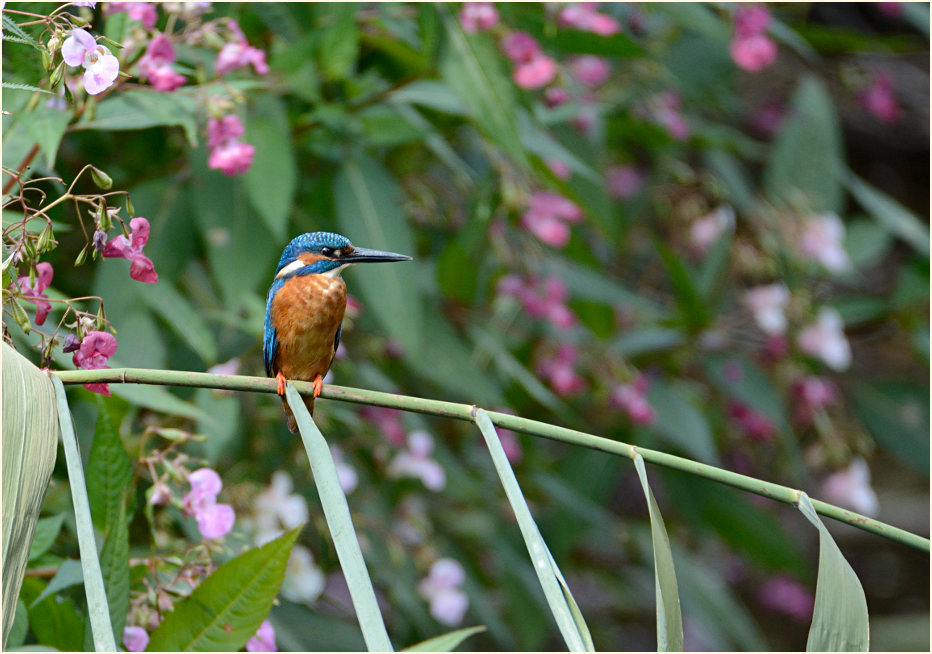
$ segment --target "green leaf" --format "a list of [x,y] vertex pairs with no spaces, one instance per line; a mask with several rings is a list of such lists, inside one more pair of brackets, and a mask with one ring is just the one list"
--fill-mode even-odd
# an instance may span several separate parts
[[38,92],[49,95],[56,95],[50,91],[31,85],[4,81],[0,85],[4,88],[34,92]]
[[155,386],[149,386],[118,384],[114,384],[110,386],[112,394],[122,398],[137,406],[149,409],[158,412],[202,421],[211,424],[215,423],[215,418],[192,404],[180,398],[164,388]]
[[640,454],[634,453],[634,462],[648,505],[655,566],[655,578],[657,625],[657,651],[683,651],[682,618],[675,571],[669,540],[659,508],[649,485],[643,460]]
[[291,383],[286,385],[286,398],[295,415],[328,526],[366,644],[370,651],[392,651],[392,645],[385,627],[352,521],[346,497],[341,488],[336,468],[329,446],[311,417],[303,401]]
[[846,560],[832,537],[818,516],[807,495],[801,491],[798,508],[819,531],[819,567],[813,616],[807,644],[807,651],[868,651],[869,641],[869,624],[867,604],[863,589],[854,571]]
[[[401,210],[403,192],[389,173],[376,161],[364,155],[347,160],[335,178],[333,189],[339,226],[355,245],[414,255],[414,239],[410,224]],[[359,287],[365,307],[372,310],[386,334],[400,343],[409,356],[413,356],[424,345],[421,336],[422,322],[420,297],[417,292],[416,266],[404,262],[356,266],[359,270],[348,274],[347,284],[350,290]]]
[[486,627],[482,626],[474,626],[453,631],[448,633],[433,637],[406,648],[401,651],[410,652],[449,652],[455,649],[467,638],[475,634],[486,631]]
[[704,363],[708,374],[723,392],[762,413],[782,430],[786,429],[788,425],[784,406],[776,390],[767,375],[754,363],[742,355],[721,355],[707,358]]
[[71,112],[40,105],[33,110],[22,116],[20,122],[27,132],[39,145],[45,155],[46,167],[51,170],[54,166],[60,142],[72,117]]
[[118,418],[113,414],[112,403],[95,393],[95,400],[98,408],[96,429],[90,452],[86,473],[88,478],[87,489],[93,521],[96,528],[104,533],[108,532],[117,521],[121,514],[125,523],[125,500],[130,490],[133,477],[133,467],[118,432]]
[[[108,608],[107,598],[101,570],[84,473],[78,443],[68,405],[64,386],[58,377],[53,375],[51,379],[55,390],[62,441],[74,509],[75,521],[87,600],[87,609],[93,637],[94,648],[98,651],[116,651],[116,646]],[[79,647],[83,646],[83,620],[81,626],[81,639]],[[57,599],[49,598],[46,603]]]
[[589,630],[573,597],[535,522],[493,425],[486,412],[479,408],[475,415],[475,421],[481,432],[488,448],[494,465],[514,514],[549,607],[564,640],[571,651],[595,651]]
[[928,396],[928,388],[923,388],[907,382],[899,383],[870,383],[860,382],[853,386],[851,398],[854,412],[865,425],[881,448],[903,464],[928,478],[930,473],[929,461],[930,453],[929,428],[930,424]]
[[469,252],[458,241],[453,240],[443,250],[437,260],[437,281],[441,291],[457,301],[468,304],[474,300],[478,289],[478,283]]
[[30,549],[29,556],[29,560],[32,561],[38,558],[47,552],[59,534],[64,518],[64,513],[55,516],[39,519],[36,525],[35,532]]
[[697,285],[698,279],[696,273],[671,249],[661,242],[657,241],[656,248],[666,268],[677,299],[682,317],[686,324],[694,328],[706,325],[710,322],[708,307],[701,295]]
[[[57,649],[61,651],[83,651],[85,627],[84,622],[74,603],[71,599],[58,596],[50,596],[28,611],[29,625],[39,644]],[[117,651],[115,647],[97,651]]]
[[461,100],[468,108],[477,127],[496,145],[504,150],[520,166],[527,168],[528,162],[520,141],[516,115],[517,101],[514,87],[501,67],[502,58],[496,50],[490,36],[484,33],[466,35],[458,22],[445,7],[442,13],[447,34],[446,45],[441,56],[440,69],[442,78],[459,96]]
[[630,58],[645,54],[644,48],[631,39],[628,35],[622,33],[606,36],[570,28],[562,28],[555,31],[553,38],[544,38],[540,41],[548,51],[551,47],[554,51],[570,54],[589,54],[610,57]]
[[438,80],[421,79],[404,86],[391,94],[392,101],[408,104],[414,104],[436,111],[456,116],[464,116],[468,115],[459,96],[447,83]]
[[2,34],[3,40],[13,41],[27,44],[38,50],[42,50],[42,46],[32,37],[27,33],[7,14],[2,14],[2,28],[8,32]]
[[691,456],[701,461],[712,464],[719,464],[719,458],[712,434],[704,415],[692,400],[688,387],[681,383],[674,382],[669,384],[660,379],[653,379],[648,390],[648,399],[655,412],[655,419],[650,428],[656,430],[668,442],[677,446]]
[[918,252],[928,257],[930,253],[930,234],[928,226],[913,213],[894,199],[866,182],[849,170],[844,177],[845,186],[866,211],[881,225],[891,233],[901,238]]
[[572,296],[583,298],[616,306],[628,306],[645,319],[656,319],[664,316],[666,312],[652,301],[643,297],[595,269],[567,260],[554,258],[544,266],[544,272],[558,277],[567,284]]
[[268,614],[284,578],[286,565],[293,545],[300,531],[300,526],[261,547],[250,550],[223,564],[195,588],[191,595],[178,603],[151,635],[146,651],[236,651],[243,647],[254,634]]
[[216,340],[203,316],[203,312],[196,310],[185,296],[180,293],[166,280],[138,290],[138,294],[155,314],[159,315],[172,330],[208,365],[215,363],[217,358]]
[[808,76],[801,80],[791,100],[789,116],[773,144],[764,175],[764,185],[769,199],[775,203],[793,207],[794,192],[800,192],[807,198],[809,208],[816,212],[823,211],[841,213],[843,208],[842,169],[843,154],[840,127],[831,99],[822,83],[814,77]]
[[55,575],[48,584],[30,606],[32,608],[47,597],[63,589],[79,584],[83,582],[83,575],[80,561],[73,559],[67,559],[61,563]]
[[4,651],[11,651],[11,649],[22,645],[29,630],[28,613],[25,605],[22,599],[18,599],[16,603],[15,612],[15,616],[4,646]]
[[322,11],[328,12],[327,18],[329,22],[328,28],[321,31],[318,53],[321,68],[326,77],[332,81],[341,80],[350,76],[354,69],[359,52],[359,45],[360,33],[355,21],[358,8],[355,3],[331,3],[320,6]]
[[554,159],[561,161],[572,171],[597,184],[603,184],[603,178],[587,162],[581,159],[552,136],[538,126],[523,109],[519,114],[520,137],[523,147],[545,160]]
[[54,392],[48,377],[5,342],[0,347],[2,354],[2,476],[2,568],[3,639],[0,644],[6,643],[13,623],[15,610],[36,529],[37,521],[56,459],[58,426]]
[[193,97],[177,93],[168,93],[147,89],[125,89],[102,100],[99,104],[94,119],[80,122],[73,126],[74,130],[85,129],[95,129],[107,131],[136,130],[160,126],[179,126],[183,128],[189,144],[193,149],[198,143],[197,102]]
[[255,155],[251,166],[244,176],[244,183],[252,205],[268,227],[271,234],[279,241],[286,241],[290,214],[297,187],[297,167],[287,115],[282,101],[271,96],[263,96],[256,104],[255,110],[250,112],[246,125],[246,138],[255,148]]
[[651,325],[641,328],[635,327],[626,329],[613,340],[611,346],[613,350],[627,357],[634,357],[642,354],[653,353],[671,349],[680,345],[685,341],[686,337],[682,329]]
[[101,570],[103,575],[114,638],[116,642],[122,642],[124,628],[129,605],[130,577],[129,552],[129,535],[125,504],[125,500],[121,499],[118,513],[108,523],[108,532],[100,553]]

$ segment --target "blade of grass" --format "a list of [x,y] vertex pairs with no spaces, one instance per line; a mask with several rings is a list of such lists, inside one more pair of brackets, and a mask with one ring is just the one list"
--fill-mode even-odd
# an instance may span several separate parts
[[477,633],[484,632],[487,628],[484,626],[473,626],[475,627],[464,628],[428,639],[406,648],[401,651],[408,652],[447,652],[452,651],[462,643],[467,638]]
[[591,636],[577,605],[533,518],[493,425],[487,413],[479,408],[475,415],[475,421],[484,438],[516,519],[552,613],[570,651],[594,651]]
[[313,477],[319,493],[321,502],[366,644],[370,651],[394,651],[380,613],[375,594],[358,542],[345,495],[340,486],[336,469],[328,444],[317,427],[294,386],[289,382],[286,386],[286,396],[288,403],[295,415],[301,436],[307,452]]
[[643,458],[635,451],[633,459],[648,505],[655,566],[656,605],[657,615],[657,641],[658,651],[683,651],[683,634],[680,601],[675,572],[669,540],[660,511],[649,485]]
[[819,565],[813,617],[807,643],[807,651],[869,651],[869,624],[868,611],[864,591],[854,571],[844,557],[831,535],[819,518],[808,496],[800,491],[798,508],[819,531]]
[[69,482],[74,508],[77,534],[90,622],[96,651],[117,651],[97,548],[81,457],[63,384],[59,378],[52,375],[58,406],[60,432],[67,465]]

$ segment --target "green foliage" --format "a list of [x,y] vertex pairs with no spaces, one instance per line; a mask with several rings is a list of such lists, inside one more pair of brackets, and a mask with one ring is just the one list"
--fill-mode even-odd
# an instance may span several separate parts
[[440,636],[431,638],[406,648],[401,651],[410,652],[447,652],[455,650],[461,643],[474,634],[485,631],[485,627],[479,626],[456,630]]

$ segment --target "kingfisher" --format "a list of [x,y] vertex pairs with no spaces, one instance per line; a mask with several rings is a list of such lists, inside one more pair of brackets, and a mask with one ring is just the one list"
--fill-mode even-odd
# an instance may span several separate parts
[[[411,256],[354,246],[346,236],[329,232],[313,232],[296,236],[285,248],[279,262],[268,294],[264,328],[264,363],[267,376],[277,378],[277,394],[284,396],[286,380],[313,381],[313,396],[303,398],[308,411],[313,413],[314,399],[320,395],[323,377],[329,369],[340,341],[346,304],[346,285],[340,274],[346,267],[358,263],[393,262],[412,260]],[[286,401],[282,396],[289,430],[294,434],[297,430],[297,422]]]

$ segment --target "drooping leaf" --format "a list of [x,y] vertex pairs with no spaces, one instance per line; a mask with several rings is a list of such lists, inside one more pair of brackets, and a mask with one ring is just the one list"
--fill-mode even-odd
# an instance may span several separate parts
[[280,242],[288,241],[287,232],[291,210],[297,188],[297,168],[287,114],[281,100],[270,96],[263,96],[246,122],[246,138],[255,148],[255,155],[251,166],[244,176],[244,181],[252,206],[263,220],[271,233]]
[[819,566],[813,618],[807,643],[807,651],[869,651],[869,621],[865,595],[858,578],[819,517],[806,494],[801,492],[798,508],[819,531]]
[[73,559],[66,559],[59,567],[55,575],[39,595],[32,603],[30,608],[42,601],[47,597],[63,589],[79,584],[83,582],[83,575],[80,561]]
[[657,623],[657,651],[683,651],[683,631],[680,601],[670,543],[659,508],[649,485],[643,460],[640,454],[635,453],[634,462],[648,505],[654,556]]
[[467,638],[477,633],[481,633],[487,629],[483,626],[475,626],[457,630],[438,636],[433,637],[406,648],[401,651],[410,652],[449,652],[454,650]]
[[223,564],[195,588],[191,595],[178,603],[151,635],[146,651],[236,651],[243,647],[256,631],[267,616],[284,578],[285,568],[293,545],[300,531],[300,526],[261,547],[249,550]]

